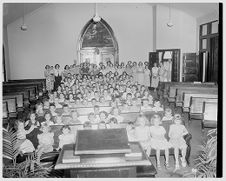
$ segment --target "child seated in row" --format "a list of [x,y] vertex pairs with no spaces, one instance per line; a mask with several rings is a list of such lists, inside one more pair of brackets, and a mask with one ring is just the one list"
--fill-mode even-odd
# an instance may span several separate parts
[[167,140],[165,137],[166,131],[164,127],[159,125],[161,124],[161,120],[160,116],[156,114],[156,115],[153,116],[151,120],[150,133],[151,137],[150,141],[151,149],[152,149],[156,150],[157,166],[158,169],[161,169],[160,160],[160,152],[161,150],[165,150],[165,165],[167,169],[169,166],[169,149],[171,146],[171,145]]
[[155,100],[157,101],[154,101],[154,108],[153,106],[152,111],[158,112],[163,111],[164,111],[164,110],[159,100]]
[[76,143],[75,142],[75,136],[72,132],[71,134],[71,128],[67,125],[66,125],[62,127],[61,130],[62,134],[60,135],[59,136],[59,145],[57,149],[58,150],[63,148],[63,145],[70,144]]
[[51,130],[49,129],[52,129],[48,126],[49,125],[45,123],[45,124],[42,125],[40,131],[41,129],[42,133],[38,135],[37,134],[38,141],[39,139],[39,144],[37,149],[38,161],[40,161],[40,158],[43,153],[45,153],[53,151],[54,137],[53,139],[54,133],[49,131]]
[[33,152],[35,149],[31,141],[27,139],[26,140],[26,135],[33,131],[36,126],[35,125],[31,125],[29,130],[25,130],[25,125],[23,121],[22,120],[18,120],[16,123],[17,129],[17,141],[15,147],[16,148],[18,148],[19,152],[23,153],[22,154],[26,153]]
[[111,113],[108,118],[111,119],[112,118],[116,118],[118,123],[122,123],[124,120],[124,116],[123,118],[120,114],[120,109],[117,107],[113,107]]
[[48,110],[45,114],[44,119],[45,117],[45,121],[41,123],[41,125],[45,123],[46,124],[49,126],[54,125],[54,122],[52,121],[52,117],[50,112]]
[[184,136],[189,133],[188,132],[184,125],[180,124],[182,123],[181,115],[177,114],[175,114],[173,121],[174,122],[171,126],[170,124],[169,135],[170,140],[169,141],[172,145],[174,149],[175,161],[175,170],[179,169],[179,162],[178,158],[179,154],[179,148],[182,152],[182,156],[181,160],[182,164],[182,167],[186,167],[186,162],[185,157],[186,155],[187,145],[184,139]]
[[147,155],[150,155],[150,130],[148,125],[147,127],[147,123],[148,121],[146,117],[142,115],[139,115],[136,120],[137,127],[136,125],[135,130],[135,137],[140,143],[143,149],[146,151]]
[[166,108],[164,112],[164,118],[163,116],[162,121],[168,121],[172,122],[173,120],[172,110],[170,108]]

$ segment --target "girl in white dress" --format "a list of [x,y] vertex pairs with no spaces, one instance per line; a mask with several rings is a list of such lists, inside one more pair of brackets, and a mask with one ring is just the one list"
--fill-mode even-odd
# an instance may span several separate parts
[[156,91],[157,86],[158,88],[159,80],[159,68],[157,67],[157,63],[154,63],[154,67],[152,69],[152,76],[151,83],[151,87],[155,89],[153,90]]
[[15,146],[17,149],[18,147],[19,152],[23,153],[22,154],[30,152],[33,152],[35,149],[31,141],[27,139],[26,140],[26,135],[33,131],[36,126],[35,125],[31,125],[30,129],[29,130],[25,130],[24,126],[25,126],[23,121],[19,120],[18,122],[17,120],[17,142]]
[[180,124],[182,123],[181,115],[179,114],[175,114],[174,119],[174,124],[171,125],[169,131],[169,136],[170,140],[169,141],[172,145],[174,149],[175,161],[175,170],[179,169],[179,162],[178,158],[179,154],[179,148],[182,152],[182,157],[181,159],[182,163],[182,167],[186,167],[186,162],[185,157],[186,155],[187,145],[183,137],[187,134],[188,134],[188,132],[184,125]]
[[150,84],[151,80],[150,82],[151,72],[148,68],[148,66],[145,66],[144,73],[144,85],[148,87],[150,87]]
[[43,124],[40,130],[44,133],[42,133],[37,135],[38,141],[39,139],[39,144],[37,149],[38,161],[40,160],[40,155],[41,157],[42,153],[45,153],[53,151],[54,137],[53,139],[54,133],[52,132],[50,132],[50,128],[47,124]]
[[168,164],[169,158],[169,149],[171,146],[171,145],[167,140],[165,137],[166,131],[163,126],[160,126],[161,120],[160,116],[156,114],[152,117],[151,122],[152,126],[150,128],[151,141],[150,139],[151,147],[152,149],[156,150],[157,166],[158,169],[161,169],[160,160],[160,152],[161,150],[165,150],[165,165],[167,169],[169,166],[169,162]]
[[139,116],[138,116],[136,121],[137,127],[135,127],[135,132],[134,132],[136,140],[139,141],[142,147],[146,152],[149,157],[151,149],[150,140],[150,130],[149,126],[147,126],[148,121],[146,117],[142,115],[141,115]]

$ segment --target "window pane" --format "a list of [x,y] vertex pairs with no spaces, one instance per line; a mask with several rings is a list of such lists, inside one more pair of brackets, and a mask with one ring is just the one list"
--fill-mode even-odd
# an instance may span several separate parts
[[202,42],[202,49],[206,49],[207,45],[207,39],[203,39]]
[[216,33],[218,33],[218,21],[214,22],[210,25],[212,26],[211,29],[211,34]]
[[207,35],[207,24],[203,25],[202,26],[202,35]]

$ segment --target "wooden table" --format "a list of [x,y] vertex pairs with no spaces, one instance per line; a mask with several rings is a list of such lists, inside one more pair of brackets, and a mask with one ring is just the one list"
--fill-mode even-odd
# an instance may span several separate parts
[[[63,154],[65,150],[74,150],[74,145],[70,144],[71,145],[64,145],[64,146],[58,158],[55,168],[57,170],[64,170],[64,176],[67,178],[101,178],[124,177],[155,177],[156,172],[157,173],[155,168],[146,155],[138,142],[129,142],[130,146],[134,146],[138,145],[142,154],[142,159],[138,160],[133,160],[131,161],[125,160],[125,154],[116,154],[94,155],[80,155],[80,163],[62,163]],[[115,159],[112,163],[112,156]],[[108,160],[111,160],[109,163]]]

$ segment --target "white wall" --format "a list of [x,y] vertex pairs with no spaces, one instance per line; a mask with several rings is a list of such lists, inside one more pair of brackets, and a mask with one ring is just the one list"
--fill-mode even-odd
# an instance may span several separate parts
[[195,18],[189,15],[184,12],[177,9],[172,8],[171,13],[171,17],[173,24],[173,25],[170,29],[167,25],[167,23],[169,19],[169,7],[160,5],[157,5],[156,15],[157,21],[156,31],[157,41],[156,49],[181,49],[181,53],[180,74],[180,79],[181,81],[182,71],[182,59],[183,53],[189,53],[196,52],[196,26],[197,28],[196,20]]
[[[22,20],[20,19],[8,25],[7,29],[8,33],[9,59],[10,76],[9,79],[21,79],[42,78],[45,64],[55,65],[57,62],[62,66],[68,64],[72,64],[77,57],[76,53],[79,34],[84,26],[92,17],[94,13],[94,4],[87,4],[49,4],[40,8],[31,14],[25,15],[25,22],[28,27],[26,32],[21,31],[20,28]],[[152,43],[153,39],[152,7],[147,4],[101,4],[97,6],[99,14],[112,28],[118,41],[119,47],[119,61],[125,61],[134,60],[138,61],[140,60],[144,61],[148,60],[148,52],[153,51]]]

